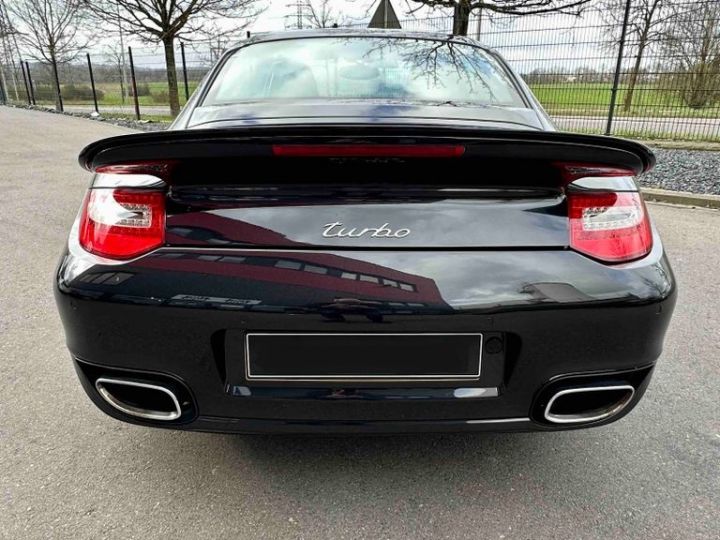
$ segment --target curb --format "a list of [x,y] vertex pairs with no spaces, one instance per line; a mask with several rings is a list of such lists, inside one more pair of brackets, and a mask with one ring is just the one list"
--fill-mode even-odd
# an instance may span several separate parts
[[94,116],[90,113],[86,112],[58,111],[53,108],[44,106],[6,103],[0,105],[18,109],[28,110],[91,120],[92,121],[101,122],[140,131],[161,131],[167,129],[171,122],[148,120],[138,120],[116,117],[109,115],[104,116],[102,115]]
[[641,188],[644,198],[648,201],[668,203],[703,208],[720,209],[720,195],[700,194],[652,188]]
[[720,143],[707,141],[682,141],[658,139],[651,140],[645,139],[632,139],[654,149],[669,150],[704,151],[702,152],[716,152],[720,151]]

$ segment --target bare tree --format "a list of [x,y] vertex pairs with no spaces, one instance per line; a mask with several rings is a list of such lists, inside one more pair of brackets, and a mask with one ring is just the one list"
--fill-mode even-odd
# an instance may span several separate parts
[[[674,0],[632,0],[630,7],[626,37],[627,47],[635,53],[635,58],[628,77],[627,88],[623,101],[623,110],[627,112],[631,109],[633,99],[644,57],[650,47],[662,40],[665,33],[666,22],[674,15],[671,6]],[[621,33],[627,0],[602,0],[600,7],[601,17],[610,25],[615,36],[611,44],[612,48],[616,46]]]
[[524,15],[543,14],[558,12],[572,14],[578,14],[583,6],[593,0],[408,0],[409,2],[421,5],[410,11],[412,13],[424,6],[428,6],[432,8],[453,8],[453,34],[466,36],[468,32],[469,20],[472,12],[477,11],[520,16]]
[[306,0],[303,12],[304,16],[305,27],[316,28],[327,28],[336,25],[341,26],[345,24],[345,19],[340,17],[330,5],[330,0],[320,0],[316,1],[310,0]]
[[128,94],[125,81],[125,52],[122,46],[111,45],[106,47],[104,50],[103,55],[109,62],[119,81],[121,102],[124,104]]
[[227,22],[230,18],[239,22],[228,33],[236,33],[245,28],[260,11],[256,7],[256,0],[80,0],[99,21],[120,21],[125,33],[137,36],[146,41],[162,43],[165,57],[169,102],[172,115],[178,115],[180,108],[179,103],[177,73],[174,47],[176,39],[183,37],[190,40],[199,36],[207,36],[209,32],[218,28],[216,23],[221,20]]
[[[207,67],[215,64],[222,56],[229,45],[229,40],[227,36],[217,35],[217,36],[197,44],[189,43],[186,50],[190,50],[195,64],[199,63]],[[187,70],[190,71],[193,69],[190,65]],[[207,68],[201,68],[202,71],[206,71]]]
[[62,98],[58,81],[58,63],[69,62],[77,56],[86,43],[79,40],[79,31],[82,18],[82,12],[79,0],[16,0],[10,5],[9,10],[18,31],[18,36],[29,56],[51,67],[53,77],[56,82],[56,107],[59,111],[62,107]]
[[665,46],[668,51],[677,61],[680,69],[673,77],[683,100],[689,107],[698,108],[720,101],[720,3],[713,1],[687,6],[676,14],[673,29],[666,34]]

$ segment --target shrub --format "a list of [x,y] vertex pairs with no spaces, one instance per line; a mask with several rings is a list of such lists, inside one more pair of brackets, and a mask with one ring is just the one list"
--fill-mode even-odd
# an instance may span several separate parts
[[34,93],[36,101],[54,101],[56,97],[55,87],[45,84],[35,84],[34,87]]
[[[137,85],[137,93],[138,97],[147,96],[151,95],[150,87],[148,83],[141,83]],[[132,85],[129,85],[128,91],[128,95],[132,97],[134,95]]]
[[167,90],[162,90],[152,93],[151,98],[153,103],[160,104],[169,104],[169,94]]
[[[82,85],[69,84],[62,86],[62,94],[64,99],[70,101],[89,101],[93,99],[92,87],[86,85]],[[104,97],[104,93],[102,90],[96,89],[97,100],[102,100]]]

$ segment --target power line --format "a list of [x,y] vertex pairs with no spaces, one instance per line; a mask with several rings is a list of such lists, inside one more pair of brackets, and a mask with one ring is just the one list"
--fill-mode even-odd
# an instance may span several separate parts
[[285,16],[285,29],[292,28],[301,29],[305,27],[304,22],[312,17],[312,6],[307,1],[297,0],[296,2],[285,5],[291,12]]

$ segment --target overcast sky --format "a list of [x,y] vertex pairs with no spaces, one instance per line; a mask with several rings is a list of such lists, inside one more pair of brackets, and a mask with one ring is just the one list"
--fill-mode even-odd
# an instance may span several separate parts
[[[286,24],[291,24],[295,19],[297,0],[266,0],[265,4],[267,8],[257,21],[251,25],[250,29],[254,31],[261,31],[280,30],[285,28]],[[342,16],[355,20],[359,23],[369,19],[381,0],[332,0],[330,4],[333,12]],[[408,0],[390,0],[400,20],[408,17],[409,5]],[[314,0],[314,4],[319,7],[322,0]],[[426,13],[430,10],[422,8],[418,14]],[[452,10],[443,10],[448,14]],[[438,10],[438,14],[444,12]]]
[[[522,71],[530,71],[536,67],[547,68],[552,64],[560,64],[568,70],[589,64],[601,70],[607,70],[614,59],[613,54],[595,45],[607,38],[607,32],[598,19],[597,12],[591,11],[580,19],[570,16],[530,17],[510,18],[505,16],[495,22],[485,19],[482,29],[481,42],[499,49],[516,68]],[[400,20],[418,19],[404,24],[407,29],[437,31],[449,30],[452,10],[423,8],[411,16],[408,12],[418,5],[410,0],[390,0]],[[267,10],[248,28],[254,32],[281,30],[294,26],[297,0],[266,0]],[[341,20],[348,20],[358,25],[368,22],[381,0],[331,0],[331,9]],[[439,18],[445,15],[446,19],[429,23],[424,20],[428,17]],[[473,21],[469,30],[473,38],[477,28]],[[321,0],[313,0],[316,6],[320,6]]]
[[[493,21],[486,19],[483,23],[480,41],[500,50],[517,69],[526,73],[535,68],[547,68],[560,65],[569,71],[584,65],[591,65],[601,70],[608,70],[614,61],[614,54],[597,46],[608,37],[596,11],[591,11],[582,18],[560,15],[545,17],[528,17],[512,18],[505,16]],[[410,0],[390,0],[400,20],[417,19],[403,24],[408,30],[449,31],[451,10],[422,8],[413,15],[407,13],[418,5]],[[277,30],[294,27],[297,0],[266,0],[266,9],[249,28],[253,32]],[[332,12],[342,21],[348,19],[358,25],[368,22],[381,0],[331,0]],[[470,27],[470,35],[474,37],[477,27],[473,20]],[[426,17],[438,18],[429,24]],[[316,6],[320,6],[321,0],[313,0]]]
[[[280,30],[285,28],[288,18],[295,14],[296,10],[293,6],[297,0],[269,0],[266,2],[267,8],[265,11],[250,28],[255,31],[261,31]],[[346,0],[334,0],[330,2],[333,11],[352,17],[362,17],[371,2],[367,0],[357,0],[353,3]],[[319,6],[320,2],[316,0],[315,4]]]

